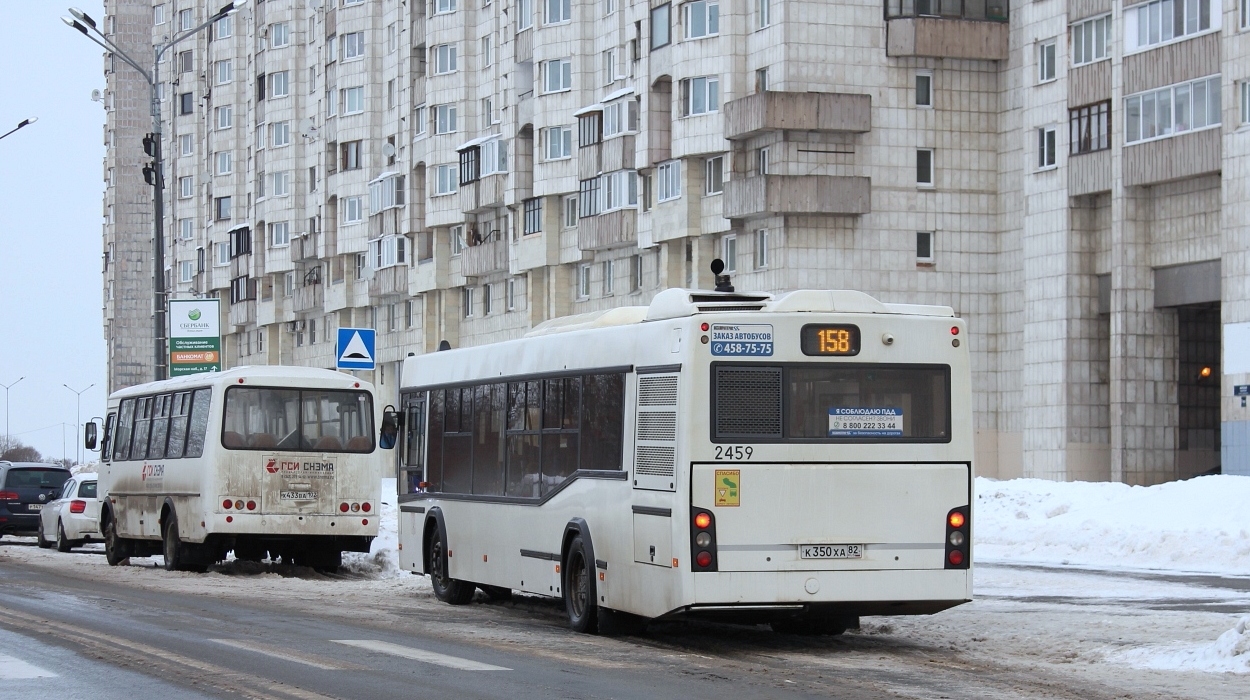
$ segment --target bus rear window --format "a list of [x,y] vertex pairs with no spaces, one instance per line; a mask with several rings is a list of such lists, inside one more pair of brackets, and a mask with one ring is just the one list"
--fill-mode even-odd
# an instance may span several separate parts
[[722,440],[877,442],[947,442],[950,438],[950,368],[943,365],[866,365],[816,363],[777,366],[714,364],[713,439]]
[[368,453],[374,451],[372,399],[366,391],[233,387],[226,392],[222,445],[229,449]]

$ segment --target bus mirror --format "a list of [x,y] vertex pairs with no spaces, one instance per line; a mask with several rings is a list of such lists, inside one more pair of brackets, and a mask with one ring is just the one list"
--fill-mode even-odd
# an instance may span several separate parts
[[97,426],[95,422],[88,422],[84,424],[84,445],[86,450],[93,451],[97,449]]
[[379,446],[383,449],[391,449],[395,447],[398,435],[402,422],[402,414],[389,406],[384,411],[380,432],[379,441]]

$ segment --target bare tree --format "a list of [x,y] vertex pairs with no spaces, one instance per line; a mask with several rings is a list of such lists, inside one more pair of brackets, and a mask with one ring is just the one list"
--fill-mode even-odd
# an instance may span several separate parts
[[0,437],[0,460],[5,460],[13,462],[37,462],[42,461],[42,457],[39,452],[35,448],[25,445],[18,439],[10,437]]

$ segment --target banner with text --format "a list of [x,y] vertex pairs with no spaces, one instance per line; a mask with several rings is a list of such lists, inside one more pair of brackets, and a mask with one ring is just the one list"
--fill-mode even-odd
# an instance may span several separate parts
[[168,309],[169,325],[169,376],[174,377],[206,372],[221,371],[221,340],[219,324],[219,300],[206,298],[191,300],[170,300]]

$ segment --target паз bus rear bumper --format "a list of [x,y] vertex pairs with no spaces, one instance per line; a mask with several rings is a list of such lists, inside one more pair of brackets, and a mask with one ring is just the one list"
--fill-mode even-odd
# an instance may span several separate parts
[[[341,536],[376,536],[379,531],[379,517],[375,515],[364,516],[360,514],[344,515],[276,515],[239,513],[230,515],[218,514],[211,516],[211,521],[205,523],[208,534],[241,535],[250,534],[280,536],[292,535],[297,536],[318,535]],[[225,520],[231,516],[231,523]]]

